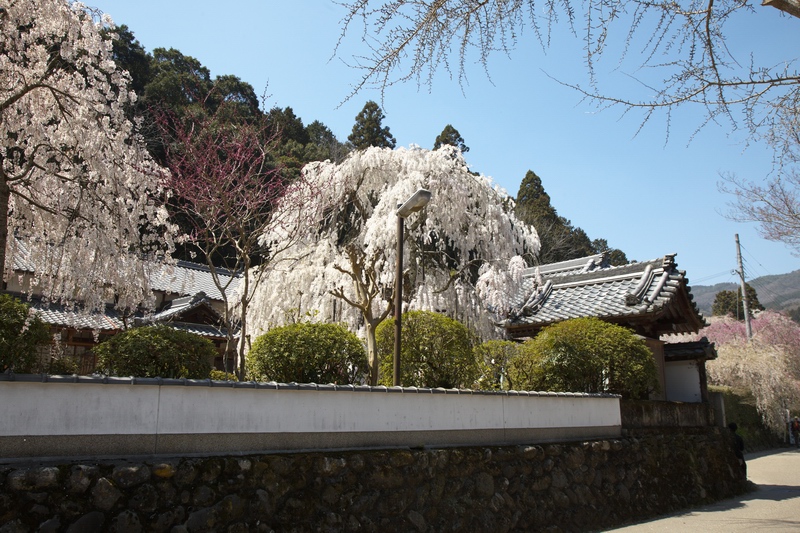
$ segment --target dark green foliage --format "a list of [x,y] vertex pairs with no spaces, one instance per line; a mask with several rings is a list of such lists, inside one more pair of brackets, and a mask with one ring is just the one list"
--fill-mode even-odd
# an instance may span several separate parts
[[0,294],[0,373],[10,369],[18,373],[37,372],[39,365],[39,351],[46,347],[50,341],[49,327],[36,315],[32,314],[28,305],[7,294]]
[[283,109],[274,106],[267,114],[267,119],[271,127],[282,143],[291,140],[301,145],[307,144],[310,140],[309,135],[301,119],[297,117],[291,107],[287,107]]
[[625,328],[592,317],[572,319],[544,328],[535,338],[524,343],[521,348],[521,355],[510,362],[508,373],[511,388],[519,390],[536,390],[618,394],[630,399],[646,399],[651,392],[658,390],[655,363],[652,354],[644,340]]
[[450,145],[459,148],[462,153],[465,153],[469,151],[469,147],[466,146],[463,138],[459,132],[452,125],[448,124],[436,138],[433,147],[434,151],[444,145]]
[[131,88],[138,95],[144,95],[145,86],[153,79],[150,64],[152,59],[127,26],[123,24],[112,28],[104,28],[101,32],[105,38],[112,38],[112,57],[119,68],[128,72],[131,77]]
[[311,383],[357,384],[363,382],[369,372],[365,348],[359,338],[342,325],[325,323],[297,323],[273,329],[258,337],[247,355],[247,372],[250,379],[265,381]]
[[546,264],[575,259],[603,252],[609,252],[609,260],[612,265],[628,264],[628,260],[622,251],[609,248],[606,239],[591,240],[583,229],[573,226],[570,220],[558,215],[543,187],[541,179],[532,171],[528,171],[520,186],[517,198],[515,213],[522,221],[534,227],[540,237],[541,247],[537,260],[538,264]]
[[[709,392],[717,392],[723,395],[726,422],[735,422],[738,427],[738,432],[743,438],[745,445],[745,449],[747,453],[779,447],[785,443],[781,435],[777,435],[764,424],[763,419],[756,406],[756,399],[748,389],[736,389],[729,387],[709,385]],[[797,413],[792,412],[793,416]]]
[[217,355],[217,351],[208,339],[163,325],[134,328],[124,331],[93,348],[93,352],[98,356],[97,371],[114,376],[181,378],[203,379],[208,377],[212,367],[211,363]]
[[184,55],[179,51],[175,49],[156,48],[153,52],[151,65],[152,79],[145,89],[145,98],[152,105],[158,104],[177,112],[193,104],[201,103],[211,91],[213,85],[209,70],[193,57]]
[[597,253],[607,252],[608,256],[608,261],[611,266],[620,266],[629,264],[629,261],[625,253],[618,249],[612,249],[609,247],[606,239],[594,239],[592,242],[592,248],[596,254]]
[[252,122],[262,115],[259,107],[260,102],[252,86],[248,83],[233,75],[216,76],[211,91],[205,99],[205,106],[216,113],[216,120],[229,124],[234,124],[244,122]]
[[376,102],[372,101],[368,101],[362,110],[355,118],[356,122],[348,139],[355,149],[359,150],[368,148],[372,146],[394,148],[396,145],[396,140],[391,134],[388,127],[382,126],[382,122],[385,117],[383,112]]
[[[734,291],[730,291],[724,290],[717,293],[712,306],[712,315],[717,316],[730,316],[739,320],[744,320],[744,306],[742,296],[741,287]],[[765,309],[760,303],[755,289],[750,285],[746,283],[745,288],[748,300],[748,307],[751,318],[755,311],[761,311]]]
[[334,162],[341,162],[347,155],[349,151],[346,145],[338,140],[331,130],[322,122],[315,120],[306,127],[306,132],[308,136],[310,144],[306,145],[305,156],[305,161],[321,161],[330,160]]
[[[411,311],[402,315],[401,360],[401,382],[402,386],[457,388],[472,387],[480,375],[480,367],[474,351],[475,339],[466,326],[442,314],[426,311]],[[389,386],[393,384],[394,320],[386,320],[379,325],[376,331],[377,348],[380,361],[380,383]]]

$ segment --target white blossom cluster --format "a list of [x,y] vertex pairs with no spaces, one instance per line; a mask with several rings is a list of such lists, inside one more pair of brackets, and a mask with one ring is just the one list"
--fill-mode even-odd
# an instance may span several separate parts
[[[440,311],[467,324],[483,338],[495,338],[500,333],[486,310],[487,302],[498,302],[507,288],[509,260],[517,256],[538,251],[539,241],[536,233],[513,215],[513,201],[493,186],[490,177],[472,174],[459,151],[449,146],[432,151],[413,146],[406,149],[373,148],[354,152],[341,164],[326,162],[309,163],[304,169],[305,177],[319,189],[314,209],[321,214],[304,239],[294,249],[293,260],[275,263],[253,300],[251,320],[256,332],[297,320],[341,321],[357,331],[365,329],[365,313],[345,301],[364,302],[371,284],[378,296],[371,300],[370,316],[380,316],[391,305],[395,280],[397,237],[397,207],[421,187],[432,192],[432,199],[426,207],[405,220],[404,270],[406,283],[403,308]],[[479,296],[475,286],[480,271],[482,292]],[[274,241],[275,236],[268,235],[263,238]],[[524,264],[520,259],[511,265]]]
[[99,31],[112,22],[107,17],[98,19],[80,3],[61,0],[7,0],[0,15],[0,194],[0,242],[6,239],[2,261],[4,280],[13,273],[14,257],[25,251],[24,258],[36,271],[36,283],[49,299],[84,302],[86,309],[100,309],[109,299],[122,308],[133,308],[151,298],[148,281],[147,260],[167,260],[172,246],[171,228],[162,204],[164,193],[161,186],[162,170],[150,159],[131,122],[125,117],[125,107],[135,100],[127,72],[118,71],[112,58],[110,41],[104,40]]

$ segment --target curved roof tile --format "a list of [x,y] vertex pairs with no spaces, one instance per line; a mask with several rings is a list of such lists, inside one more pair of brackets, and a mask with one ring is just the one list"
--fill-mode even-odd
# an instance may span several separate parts
[[656,336],[662,333],[695,332],[706,323],[693,302],[685,272],[678,270],[672,254],[657,259],[614,267],[597,260],[597,256],[531,269],[527,272],[522,291],[515,298],[515,309],[505,327],[512,336],[529,335],[550,324],[573,318],[592,316],[618,323],[625,323],[651,336]]

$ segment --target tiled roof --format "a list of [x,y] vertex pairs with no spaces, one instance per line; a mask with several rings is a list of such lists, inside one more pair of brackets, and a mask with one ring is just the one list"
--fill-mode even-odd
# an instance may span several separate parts
[[[184,331],[205,337],[225,339],[227,335],[226,329],[212,325],[180,322],[169,322],[164,324],[172,328]],[[237,335],[234,337],[238,337],[238,333]]]
[[210,304],[210,300],[203,291],[194,295],[182,297],[171,301],[163,310],[150,316],[147,320],[151,322],[164,322],[169,321],[191,310],[204,306],[218,318],[222,318],[219,314]]
[[37,298],[29,300],[21,299],[37,312],[42,321],[50,325],[100,331],[107,331],[122,330],[124,326],[123,322],[116,311],[112,306],[107,306],[105,313],[97,313],[87,314],[77,309],[72,309],[64,305],[52,303],[45,303]]
[[[222,300],[221,294],[214,282],[208,265],[179,260],[174,265],[152,264],[150,271],[150,282],[153,290],[166,292],[171,294],[192,295],[202,292],[212,299],[218,301]],[[17,250],[13,257],[13,269],[18,272],[35,272],[35,266],[30,259],[30,253],[24,241],[17,239],[16,244]],[[222,285],[228,284],[227,293],[231,294],[237,289],[240,275],[223,268],[216,268]]]
[[697,341],[683,342],[668,342],[663,345],[665,361],[674,361],[699,360],[703,361],[716,359],[718,354],[715,347],[715,343],[710,342],[706,336]]
[[[210,300],[221,301],[223,297],[214,282],[208,265],[179,260],[174,265],[150,264],[150,282],[153,290],[182,296],[171,301],[165,309],[148,317],[140,312],[131,318],[137,323],[167,323],[172,327],[189,331],[208,337],[225,337],[225,330],[213,325],[184,323],[176,321],[186,312],[203,305],[207,306],[207,311],[221,320],[219,313],[210,305]],[[28,302],[46,323],[57,326],[98,331],[112,331],[124,329],[123,322],[112,305],[107,306],[103,313],[86,314],[78,307],[74,308],[52,303],[46,303],[34,295]],[[30,260],[30,252],[23,241],[17,240],[17,251],[13,258],[13,269],[18,272],[35,272],[35,266]],[[219,267],[217,271],[222,285],[228,284],[226,293],[231,294],[237,289],[240,275]],[[28,300],[21,295],[16,295],[22,299]]]
[[13,263],[13,270],[19,272],[29,272],[33,273],[35,269],[33,264],[30,260],[30,252],[28,248],[22,240],[16,239],[16,253],[14,254],[12,259]]
[[615,267],[609,266],[599,255],[527,270],[522,289],[512,304],[515,308],[506,327],[513,336],[523,336],[537,331],[547,325],[573,318],[592,316],[618,323],[625,323],[650,336],[657,336],[663,333],[683,333],[696,331],[704,325],[704,321],[692,299],[684,272],[677,269],[673,254],[658,259]]
[[209,298],[201,292],[192,296],[188,296],[176,299],[170,302],[166,308],[159,312],[147,317],[143,317],[136,320],[136,325],[153,324],[164,324],[173,328],[197,334],[202,336],[223,338],[227,336],[226,328],[214,324],[187,322],[181,320],[188,312],[202,307],[214,320],[217,324],[221,324],[223,320],[222,316],[211,306]]
[[[52,326],[65,327],[79,330],[108,331],[117,331],[124,330],[125,326],[117,311],[111,305],[107,306],[104,313],[97,313],[87,314],[78,309],[72,309],[60,304],[46,303],[35,297],[29,300],[25,299],[22,295],[16,295],[22,300],[26,302],[40,317],[44,322]],[[194,296],[182,298],[173,301],[169,307],[159,313],[146,317],[139,313],[129,319],[129,325],[142,325],[163,324],[179,330],[188,331],[205,337],[218,338],[226,338],[226,328],[211,324],[199,324],[178,321],[184,313],[202,306],[206,306],[206,311],[218,317],[219,313],[209,304],[209,300],[203,293]]]
[[[222,300],[221,294],[214,282],[208,266],[203,264],[199,264],[186,261],[178,261],[175,266],[165,265],[160,268],[154,269],[150,279],[153,289],[175,294],[192,295],[202,292],[213,300]],[[223,284],[231,282],[226,292],[229,294],[236,290],[240,276],[222,268],[217,268],[220,280]]]

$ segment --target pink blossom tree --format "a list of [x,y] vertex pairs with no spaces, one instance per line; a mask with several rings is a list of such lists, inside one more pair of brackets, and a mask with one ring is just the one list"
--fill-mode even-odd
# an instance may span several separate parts
[[753,338],[748,342],[744,323],[728,317],[716,319],[700,332],[699,336],[705,336],[717,344],[718,358],[707,363],[707,370],[710,383],[737,388],[744,388],[752,392],[758,409],[767,426],[777,431],[783,430],[785,405],[797,405],[800,400],[800,327],[787,316],[773,311],[764,311],[755,316],[752,322]]
[[[190,121],[183,121],[166,113],[161,113],[158,121],[163,135],[167,139],[166,158],[170,171],[169,186],[175,198],[174,207],[191,225],[191,232],[183,238],[205,259],[225,306],[224,319],[227,330],[227,341],[224,359],[226,367],[229,355],[235,354],[238,377],[243,380],[245,371],[244,355],[249,334],[247,317],[253,295],[272,264],[279,262],[292,247],[314,217],[314,209],[308,205],[316,188],[303,177],[291,180],[283,176],[280,167],[272,166],[270,152],[275,140],[275,133],[269,128],[265,117],[236,120],[234,109],[223,103],[212,116],[199,114]],[[264,240],[265,232],[277,237]],[[238,350],[235,335],[237,327],[239,334]]]
[[172,228],[167,222],[167,213],[158,200],[162,195],[161,170],[151,159],[123,110],[135,99],[127,73],[118,70],[112,59],[111,42],[101,37],[100,29],[111,24],[109,17],[101,18],[78,2],[59,0],[8,0],[0,13],[0,216],[0,272],[6,281],[14,270],[13,258],[26,260],[26,268],[36,272],[31,286],[39,286],[49,299],[82,303],[87,310],[102,308],[111,299],[122,309],[131,309],[150,301],[148,261],[167,259],[172,248]]

